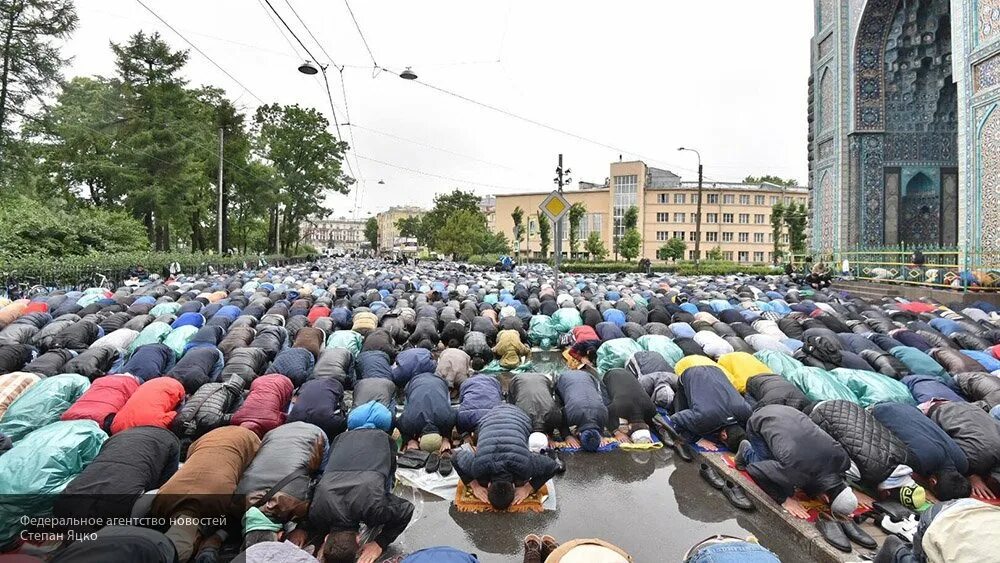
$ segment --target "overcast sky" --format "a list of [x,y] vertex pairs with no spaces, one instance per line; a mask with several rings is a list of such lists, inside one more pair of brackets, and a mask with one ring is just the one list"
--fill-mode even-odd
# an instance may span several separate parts
[[[338,66],[345,65],[346,109],[339,71],[328,69],[339,121],[353,123],[353,142],[346,126],[340,128],[352,148],[349,160],[361,187],[361,216],[400,204],[429,205],[435,194],[458,187],[482,194],[550,190],[557,156],[561,151],[576,180],[604,181],[611,161],[637,159],[696,180],[696,156],[675,151],[681,145],[700,149],[708,179],[737,181],[748,174],[771,173],[807,181],[806,99],[813,3],[800,0],[658,0],[619,2],[581,0],[500,2],[352,0],[351,6],[378,65],[398,71],[411,65],[424,85],[384,72],[373,77],[372,62],[343,0],[288,0]],[[261,0],[145,0],[150,7],[245,86],[248,92],[193,50],[186,71],[192,85],[211,84],[225,89],[249,113],[262,101],[313,106],[330,115],[322,81],[296,72],[305,54],[271,19]],[[177,49],[186,43],[133,0],[77,0],[80,24],[65,53],[74,57],[67,75],[113,74],[113,60],[108,41],[121,42],[137,30],[158,31]],[[329,62],[292,13],[286,0],[270,0],[319,60]],[[435,90],[431,86],[448,90],[586,139],[577,138],[486,109]],[[328,198],[335,215],[346,215],[354,206],[354,195]]]

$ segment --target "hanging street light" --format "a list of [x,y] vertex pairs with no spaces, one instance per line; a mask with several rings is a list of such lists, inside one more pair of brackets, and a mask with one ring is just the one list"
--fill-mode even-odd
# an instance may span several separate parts
[[417,74],[412,71],[411,67],[408,66],[399,76],[406,80],[413,80],[417,79]]
[[298,67],[298,71],[304,74],[309,75],[315,75],[319,73],[321,68],[310,60],[306,60]]

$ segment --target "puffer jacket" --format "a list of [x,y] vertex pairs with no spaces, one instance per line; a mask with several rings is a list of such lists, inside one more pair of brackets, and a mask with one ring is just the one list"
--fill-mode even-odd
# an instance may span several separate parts
[[829,373],[850,389],[858,399],[859,404],[863,407],[885,402],[894,402],[912,405],[915,403],[906,385],[892,378],[866,370],[858,370],[843,368],[836,368]]
[[63,348],[81,352],[87,348],[102,335],[100,327],[94,322],[89,320],[82,320],[59,331],[52,339],[50,349]]
[[754,410],[773,404],[788,406],[807,414],[811,412],[814,403],[807,398],[799,388],[780,375],[774,374],[761,374],[750,379],[747,383],[747,393],[753,400],[753,405]]
[[44,351],[51,348],[55,337],[60,331],[74,324],[80,320],[80,317],[74,314],[69,314],[58,317],[44,326],[33,336],[31,344],[40,350]]
[[390,363],[394,362],[398,351],[396,347],[395,341],[391,334],[385,329],[376,329],[369,332],[365,338],[362,347],[362,352],[369,351],[380,351],[385,353],[390,359]]
[[21,323],[22,318],[0,331],[0,346],[20,343],[21,344],[29,344],[33,339],[40,329],[32,324]]
[[871,367],[875,371],[892,378],[898,380],[910,374],[910,370],[894,356],[879,349],[875,350],[861,350],[860,355]]
[[287,348],[278,353],[271,365],[267,368],[266,372],[270,374],[280,374],[284,375],[290,379],[294,387],[298,388],[312,376],[315,360],[313,355],[309,350],[302,348]]
[[377,377],[392,380],[392,372],[391,363],[387,354],[381,351],[373,350],[360,353],[357,358],[355,365],[357,375],[357,379],[364,379]]
[[910,375],[902,378],[901,382],[907,386],[911,395],[918,404],[937,399],[963,402],[966,400],[958,395],[952,388],[945,384],[937,377],[926,375]]
[[955,375],[955,381],[962,392],[970,401],[977,402],[986,407],[987,410],[991,409],[1000,404],[1000,377],[984,372],[971,372],[969,373],[960,373]]
[[342,348],[326,348],[320,356],[313,371],[314,378],[322,378],[326,377],[338,379],[346,388],[352,386],[356,378],[354,363],[354,356],[349,349]]
[[447,382],[436,374],[419,374],[410,381],[405,388],[406,401],[404,410],[398,421],[398,426],[404,438],[417,438],[428,432],[438,433],[444,436],[450,435],[455,424],[456,414],[452,408]]
[[10,405],[22,394],[42,379],[38,374],[27,372],[15,372],[10,374],[0,375],[0,419],[2,419],[4,414]]
[[968,459],[970,473],[986,477],[1000,465],[1000,428],[995,419],[977,405],[963,402],[942,402],[931,407],[928,416],[957,443]]
[[461,347],[464,341],[465,336],[468,332],[468,328],[462,322],[456,321],[446,323],[441,332],[441,338],[442,342],[446,347],[453,348]]
[[499,382],[494,376],[482,374],[467,379],[461,384],[459,394],[459,406],[457,416],[457,427],[460,432],[474,432],[482,418],[492,409],[503,402],[502,390]]
[[100,346],[100,347],[88,348],[75,357],[68,361],[63,367],[64,372],[75,373],[86,376],[92,381],[110,372],[117,361],[120,361],[120,351],[116,348]]
[[992,344],[980,337],[970,333],[961,331],[950,334],[950,337],[957,345],[960,349],[980,350],[984,350],[990,347]]
[[672,372],[672,367],[659,352],[647,350],[643,350],[633,354],[628,360],[625,367],[632,374],[637,378],[645,374],[660,372]]
[[222,370],[221,375],[222,379],[227,379],[233,375],[237,375],[244,379],[247,386],[251,384],[255,378],[264,373],[268,360],[266,351],[256,348],[244,347],[232,350],[227,359]]
[[175,379],[167,377],[159,377],[143,383],[130,397],[122,409],[118,411],[112,422],[111,432],[115,434],[137,426],[154,426],[169,429],[177,414],[176,410],[183,401],[185,392],[182,384]]
[[487,335],[481,332],[471,331],[465,335],[463,350],[473,359],[480,359],[484,365],[492,361],[494,357],[488,339]]
[[284,327],[276,326],[265,326],[260,328],[249,347],[259,348],[265,351],[269,360],[273,361],[277,354],[286,347],[288,338],[287,331]]
[[227,331],[226,335],[218,345],[219,350],[223,352],[225,360],[228,362],[232,353],[237,349],[248,347],[253,340],[256,333],[254,328],[244,326],[231,328]]
[[749,380],[758,375],[771,373],[770,368],[751,354],[743,352],[734,352],[721,356],[718,360],[719,365],[723,368],[724,373],[729,377],[731,383],[739,393],[744,393]]
[[752,413],[751,408],[735,389],[722,369],[707,365],[697,365],[684,370],[681,380],[683,399],[679,404],[681,409],[671,415],[671,420],[691,437],[707,435],[733,423],[743,427]]
[[564,406],[564,426],[569,427],[577,426],[577,433],[592,429],[601,431],[607,426],[608,416],[608,411],[603,399],[598,383],[591,375],[584,371],[571,370],[562,372],[555,384],[556,392]]
[[344,387],[339,379],[331,377],[324,377],[306,381],[299,390],[297,399],[288,417],[288,422],[303,422],[312,424],[320,428],[331,442],[341,432],[347,431],[347,420],[343,410]]
[[618,325],[612,322],[605,321],[598,324],[594,330],[598,335],[602,342],[604,342],[625,337],[624,333]]
[[841,444],[851,459],[859,469],[862,483],[871,486],[876,486],[890,476],[898,465],[905,463],[907,455],[906,446],[866,410],[857,404],[841,400],[831,400],[817,403],[809,416],[819,427]]
[[417,323],[408,341],[411,346],[425,348],[429,350],[434,350],[440,341],[436,319],[426,318],[419,318]]
[[137,347],[124,365],[120,368],[120,372],[135,375],[144,381],[158,377],[167,373],[173,368],[176,360],[172,349],[161,343],[154,343]]
[[293,390],[292,382],[285,375],[271,374],[256,378],[250,386],[250,393],[231,419],[231,425],[246,427],[261,437],[271,430],[285,423],[287,408],[290,402]]
[[972,372],[982,372],[986,371],[983,366],[970,357],[956,350],[949,348],[933,348],[927,353],[939,364],[946,369],[949,374],[954,375],[959,373]]
[[[246,508],[260,500],[279,483],[285,483],[261,509],[264,514],[278,521],[285,521],[304,518],[307,514],[312,495],[311,479],[323,468],[324,455],[328,442],[325,434],[315,425],[304,422],[290,422],[273,429],[265,435],[255,456],[243,473],[235,492],[238,495],[245,495]],[[289,481],[283,481],[290,475],[296,476]]]
[[44,353],[38,356],[33,360],[23,366],[22,371],[48,377],[66,372],[63,368],[66,363],[77,354],[73,351],[65,349],[56,349]]
[[530,418],[514,405],[501,404],[491,409],[480,421],[478,432],[478,446],[475,452],[463,449],[456,454],[454,460],[455,470],[465,483],[477,481],[481,484],[504,479],[518,485],[527,481],[537,491],[556,473],[556,462],[547,456],[531,453],[528,447],[528,437],[531,431]]
[[888,351],[905,365],[910,371],[915,374],[935,376],[947,385],[952,386],[954,381],[948,372],[930,356],[914,348],[903,346],[898,346]]
[[111,421],[115,414],[123,407],[134,392],[138,390],[140,382],[136,377],[129,375],[115,375],[98,378],[69,409],[62,414],[59,420],[93,420],[106,432],[110,431]]
[[326,339],[326,334],[321,329],[309,326],[302,328],[296,332],[293,347],[307,349],[313,355],[314,359],[318,359],[323,350]]
[[175,419],[173,423],[173,429],[176,434],[185,438],[193,439],[216,428],[229,424],[233,410],[239,402],[246,384],[245,380],[237,375],[233,375],[225,382],[216,382],[204,384],[187,400]]
[[389,379],[378,378],[356,381],[353,392],[353,403],[356,405],[362,405],[369,402],[374,401],[386,406],[395,418],[397,404],[396,397],[398,389],[396,385]]
[[396,365],[392,369],[392,379],[398,386],[403,387],[414,377],[421,373],[434,373],[437,368],[437,363],[433,358],[430,351],[424,348],[411,348],[400,352],[396,359]]
[[221,352],[213,347],[194,348],[183,356],[167,374],[181,382],[184,386],[187,394],[192,395],[204,384],[218,380],[222,372],[224,364]]
[[521,357],[530,355],[530,348],[522,342],[517,331],[511,330],[503,330],[498,333],[497,345],[493,348],[493,352],[499,359],[500,366],[506,369],[512,369],[518,367],[521,363]]

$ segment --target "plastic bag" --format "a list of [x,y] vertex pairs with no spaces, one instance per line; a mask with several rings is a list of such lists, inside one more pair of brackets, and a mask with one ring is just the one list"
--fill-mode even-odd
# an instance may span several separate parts
[[531,318],[528,334],[529,341],[534,345],[546,349],[551,348],[557,344],[559,335],[555,328],[552,326],[550,317],[545,315],[536,315]]
[[620,368],[624,368],[629,358],[635,353],[644,349],[635,341],[628,338],[619,338],[604,342],[598,349],[597,354],[597,369],[602,375],[611,369]]
[[866,407],[883,402],[894,402],[912,405],[916,404],[907,386],[901,382],[884,375],[869,371],[857,370],[842,368],[836,368],[830,372],[853,392],[860,402],[861,406]]
[[[66,373],[46,378],[33,385],[14,401],[0,419],[0,433],[5,434],[15,443],[34,430],[59,420],[61,416],[90,386],[89,380],[82,375]],[[8,453],[0,458],[5,458]]]
[[814,367],[803,367],[798,369],[786,371],[783,376],[798,387],[810,400],[816,401],[843,399],[857,404],[861,403],[856,395],[843,383],[837,377],[823,369]]
[[583,324],[582,317],[579,311],[574,308],[561,308],[551,315],[551,323],[554,330],[559,334],[564,334],[569,332],[575,327]]
[[684,356],[683,352],[669,337],[661,335],[644,335],[636,340],[642,349],[659,353],[672,367]]

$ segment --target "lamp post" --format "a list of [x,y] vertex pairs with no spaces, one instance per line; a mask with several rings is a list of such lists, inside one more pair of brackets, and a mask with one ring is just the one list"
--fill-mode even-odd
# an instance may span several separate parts
[[695,258],[696,270],[700,264],[701,219],[702,213],[703,185],[703,169],[700,154],[697,150],[689,148],[681,147],[677,151],[684,151],[693,152],[697,155],[698,161],[698,196],[696,216]]

